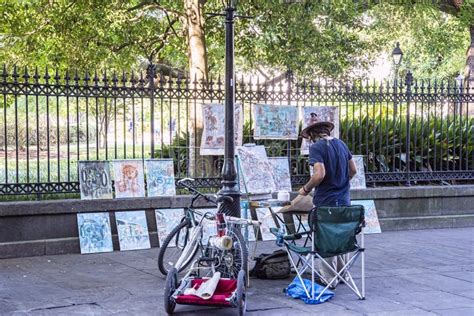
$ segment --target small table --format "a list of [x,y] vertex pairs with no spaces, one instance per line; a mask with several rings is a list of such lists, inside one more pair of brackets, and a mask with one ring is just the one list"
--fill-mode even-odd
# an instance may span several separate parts
[[256,213],[256,209],[259,208],[267,208],[269,209],[273,219],[277,228],[280,228],[280,223],[285,224],[285,221],[281,218],[273,211],[272,207],[283,207],[291,204],[291,202],[289,201],[282,201],[274,199],[270,199],[268,200],[254,201],[250,201],[250,207],[251,215],[254,220],[258,220]]

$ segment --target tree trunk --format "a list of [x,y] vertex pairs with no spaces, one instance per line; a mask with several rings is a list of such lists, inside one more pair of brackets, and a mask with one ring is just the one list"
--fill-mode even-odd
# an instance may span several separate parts
[[469,85],[472,86],[474,85],[474,25],[470,25],[470,45],[467,51],[467,54],[465,71],[464,77],[465,76],[466,83],[469,82]]
[[[204,20],[202,6],[202,0],[185,0],[186,22],[188,49],[190,82],[191,88],[202,88],[202,82],[206,82],[208,78],[207,53],[204,29]],[[199,164],[196,162],[201,160],[199,156],[199,149],[203,126],[201,105],[196,102],[196,108],[191,104],[188,117],[190,121],[189,144],[188,173],[192,176],[202,175],[203,172],[198,172]]]

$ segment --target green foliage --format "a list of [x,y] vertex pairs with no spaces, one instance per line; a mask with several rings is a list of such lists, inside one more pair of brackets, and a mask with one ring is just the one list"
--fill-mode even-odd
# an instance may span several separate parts
[[188,150],[189,138],[189,134],[186,132],[182,132],[175,136],[170,144],[164,144],[158,148],[155,152],[155,158],[172,158],[174,163],[175,175],[186,175],[187,173]]

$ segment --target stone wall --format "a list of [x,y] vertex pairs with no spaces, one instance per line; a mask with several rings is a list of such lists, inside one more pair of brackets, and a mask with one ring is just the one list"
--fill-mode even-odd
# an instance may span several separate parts
[[[154,209],[179,208],[186,207],[190,202],[190,196],[177,196],[175,197],[164,197],[106,200],[69,200],[14,202],[0,203],[0,258],[68,253],[79,253],[78,229],[77,225],[76,214],[82,212],[110,211],[114,249],[119,250],[115,222],[114,211],[131,210],[146,210],[151,243],[152,247],[158,247],[158,241],[154,213]],[[394,187],[382,188],[375,188],[351,191],[353,200],[362,199],[374,199],[383,231],[474,226],[474,185],[459,186]],[[211,206],[201,202],[200,207]]]

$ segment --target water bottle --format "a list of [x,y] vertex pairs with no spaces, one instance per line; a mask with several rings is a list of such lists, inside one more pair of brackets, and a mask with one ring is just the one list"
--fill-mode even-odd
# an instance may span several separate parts
[[285,228],[282,224],[278,230],[276,238],[276,245],[280,247],[282,247],[284,243],[283,240],[283,238],[285,234]]

